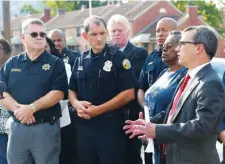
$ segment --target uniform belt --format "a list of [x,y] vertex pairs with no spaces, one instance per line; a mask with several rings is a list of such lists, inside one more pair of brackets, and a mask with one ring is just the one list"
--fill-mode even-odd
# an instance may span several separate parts
[[[28,125],[33,125],[48,123],[53,124],[54,124],[58,118],[56,118],[55,116],[51,118],[43,118],[35,120],[35,122],[31,124]],[[13,116],[12,115],[13,120],[14,120],[19,123],[21,123],[21,121],[20,121],[16,118]],[[25,124],[27,125],[29,124]]]

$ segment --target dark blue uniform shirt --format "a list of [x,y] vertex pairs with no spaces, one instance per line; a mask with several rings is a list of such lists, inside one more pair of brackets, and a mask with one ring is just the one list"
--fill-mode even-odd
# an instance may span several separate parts
[[79,55],[79,53],[72,51],[65,47],[62,51],[63,58],[64,62],[70,64],[71,68],[71,70],[72,70],[75,60]]
[[155,51],[157,50],[153,50],[153,52],[149,55],[145,61],[144,65],[140,74],[139,81],[139,88],[144,90],[145,91],[155,82],[160,74],[164,69],[168,67],[166,63],[162,61],[161,54],[162,54],[161,50]]
[[76,92],[79,101],[85,100],[90,102],[94,105],[99,105],[104,103],[108,101],[114,97],[121,92],[129,89],[137,87],[137,82],[133,72],[132,72],[131,68],[125,69],[122,63],[127,63],[124,61],[129,61],[121,51],[116,48],[112,46],[110,48],[107,44],[103,50],[100,54],[95,54],[91,51],[86,52],[76,59],[70,80],[69,89]]
[[[23,104],[30,104],[44,96],[51,91],[56,90],[61,91],[65,93],[68,92],[68,86],[65,68],[63,61],[61,59],[50,54],[45,50],[38,58],[33,61],[30,60],[26,53],[21,54],[13,57],[9,59],[1,69],[1,80],[5,83],[7,87],[7,91],[18,103]],[[50,119],[51,117],[60,118],[61,114],[60,104],[58,103],[48,109],[44,109],[36,112],[34,115],[36,120],[45,119]]]

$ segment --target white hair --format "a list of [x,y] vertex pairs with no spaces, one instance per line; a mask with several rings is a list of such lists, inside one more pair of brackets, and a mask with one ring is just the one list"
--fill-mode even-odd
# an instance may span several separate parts
[[28,25],[33,24],[37,24],[42,26],[45,32],[46,28],[45,25],[43,21],[37,18],[29,18],[24,20],[23,19],[22,26],[22,34],[24,34],[25,30],[26,30]]
[[115,15],[114,15],[109,19],[108,23],[108,26],[109,32],[113,24],[121,24],[123,26],[129,31],[130,25],[128,19],[122,15],[118,14]]

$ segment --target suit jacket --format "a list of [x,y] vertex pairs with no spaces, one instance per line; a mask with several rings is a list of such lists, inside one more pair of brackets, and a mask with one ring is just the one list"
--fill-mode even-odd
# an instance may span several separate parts
[[[219,127],[224,114],[225,108],[225,93],[223,85],[216,72],[212,69],[211,64],[208,64],[199,71],[194,78],[192,78],[188,85],[181,96],[176,109],[174,115],[172,119],[172,124],[164,124],[156,125],[156,142],[166,144],[166,164],[218,164],[220,163],[218,154],[216,148],[217,135],[220,129]],[[165,123],[168,117],[169,110],[168,110],[165,121]],[[168,109],[171,109],[172,103],[171,104]]]
[[[131,63],[132,69],[137,79],[138,80],[141,70],[144,64],[146,57],[147,59],[148,54],[147,50],[142,47],[138,47],[134,45],[130,42],[128,40],[128,42],[124,50],[123,51],[124,53]],[[142,108],[141,107],[136,98],[136,100],[131,101],[128,105],[129,111],[129,119],[137,119],[138,117],[138,115]],[[136,95],[137,93],[137,88],[136,90]]]

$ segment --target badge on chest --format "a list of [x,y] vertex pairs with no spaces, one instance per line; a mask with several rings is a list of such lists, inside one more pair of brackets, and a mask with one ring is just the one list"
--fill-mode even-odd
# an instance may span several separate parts
[[112,63],[111,61],[107,60],[104,65],[103,70],[107,72],[110,72],[111,71]]

